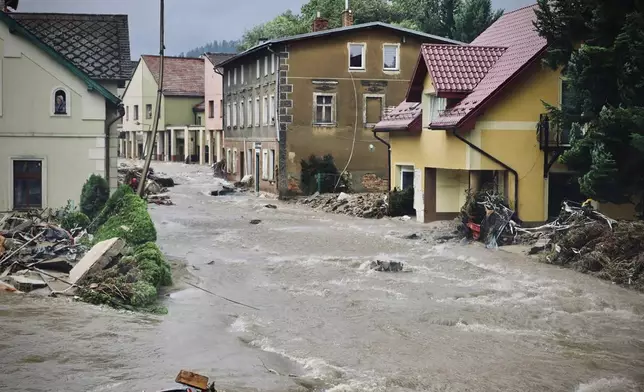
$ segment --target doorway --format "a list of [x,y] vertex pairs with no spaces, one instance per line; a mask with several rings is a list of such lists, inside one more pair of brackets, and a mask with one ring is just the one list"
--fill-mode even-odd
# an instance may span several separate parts
[[242,167],[242,168],[240,171],[240,179],[244,177],[244,175],[248,172],[248,168],[246,164],[245,155],[244,150],[240,151],[240,163]]

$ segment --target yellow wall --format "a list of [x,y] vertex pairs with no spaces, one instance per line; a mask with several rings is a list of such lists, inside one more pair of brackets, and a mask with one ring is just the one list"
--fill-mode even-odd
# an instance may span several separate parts
[[458,212],[465,203],[466,192],[469,188],[469,172],[462,170],[436,170],[436,187],[437,191],[436,204],[436,212]]

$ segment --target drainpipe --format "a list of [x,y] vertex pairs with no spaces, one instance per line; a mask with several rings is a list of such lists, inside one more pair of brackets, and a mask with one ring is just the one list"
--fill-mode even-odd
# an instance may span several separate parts
[[110,129],[113,124],[124,117],[125,113],[125,109],[122,103],[119,103],[117,107],[117,114],[115,118],[106,123],[104,131],[105,145],[105,175],[109,187],[110,177],[110,164],[111,166],[110,157]]
[[518,215],[519,200],[518,191],[519,179],[517,171],[480,148],[472,143],[461,136],[456,132],[456,128],[452,128],[452,134],[457,138],[475,150],[493,161],[512,173],[514,177],[515,181],[514,195],[515,203],[515,213],[518,218],[519,214]]
[[381,142],[386,146],[387,146],[388,154],[388,176],[387,174],[388,182],[388,193],[391,192],[391,145],[386,141],[377,135],[378,131],[377,132],[374,128],[373,133],[375,138]]

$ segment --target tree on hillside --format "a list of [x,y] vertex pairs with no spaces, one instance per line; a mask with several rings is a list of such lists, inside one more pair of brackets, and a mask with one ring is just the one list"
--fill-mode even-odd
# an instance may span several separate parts
[[469,43],[503,15],[503,10],[492,10],[491,0],[464,0],[458,9],[455,22],[454,32],[451,38]]
[[629,1],[608,3],[601,0],[539,0],[535,25],[539,33],[548,40],[549,46],[546,63],[554,68],[562,67],[568,91],[567,102],[561,109],[547,106],[556,125],[572,131],[571,149],[562,156],[562,161],[577,172],[581,191],[586,195],[603,202],[621,203],[635,201],[640,217],[644,217],[644,132],[644,16],[634,2]]
[[221,41],[215,40],[211,42],[199,47],[197,47],[179,55],[181,57],[197,57],[203,54],[208,52],[219,53],[236,53],[239,45],[239,41],[229,41],[225,40]]
[[292,11],[288,10],[269,21],[263,24],[256,26],[251,29],[246,31],[243,36],[239,48],[241,50],[245,50],[258,44],[259,40],[263,38],[270,39],[278,38],[286,36],[300,34],[309,31],[309,27],[303,22],[301,16],[293,13]]
[[[358,24],[378,21],[387,22],[397,21],[396,16],[389,1],[385,0],[351,0],[351,9],[354,15],[354,23]],[[310,0],[301,7],[301,15],[304,23],[307,23],[308,28],[311,24],[319,11],[321,16],[329,20],[329,27],[333,28],[342,26],[342,13],[345,7],[345,0]]]

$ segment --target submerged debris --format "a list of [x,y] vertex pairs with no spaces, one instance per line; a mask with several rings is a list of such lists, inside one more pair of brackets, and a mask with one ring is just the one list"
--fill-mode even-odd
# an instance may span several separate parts
[[513,243],[517,235],[516,228],[520,223],[514,211],[510,209],[507,202],[504,197],[495,192],[487,190],[483,190],[478,192],[468,192],[466,201],[460,212],[460,231],[467,237],[484,242],[488,248],[496,248],[501,245],[509,245]]
[[387,198],[387,194],[373,193],[348,194],[344,193],[336,194],[323,194],[315,193],[314,195],[307,197],[296,199],[296,203],[306,205],[318,210],[358,217],[379,219],[385,217],[388,211]]
[[[172,178],[154,172],[153,168],[149,167],[144,193],[148,203],[160,205],[173,205],[169,195],[167,195],[168,187],[174,187],[176,184]],[[122,162],[119,167],[118,172],[119,183],[129,185],[134,188],[138,187],[138,184],[141,179],[142,171],[142,167],[128,163]]]
[[395,261],[387,261],[375,260],[377,261],[372,261],[370,265],[370,269],[380,272],[401,272],[403,269],[403,263]]

